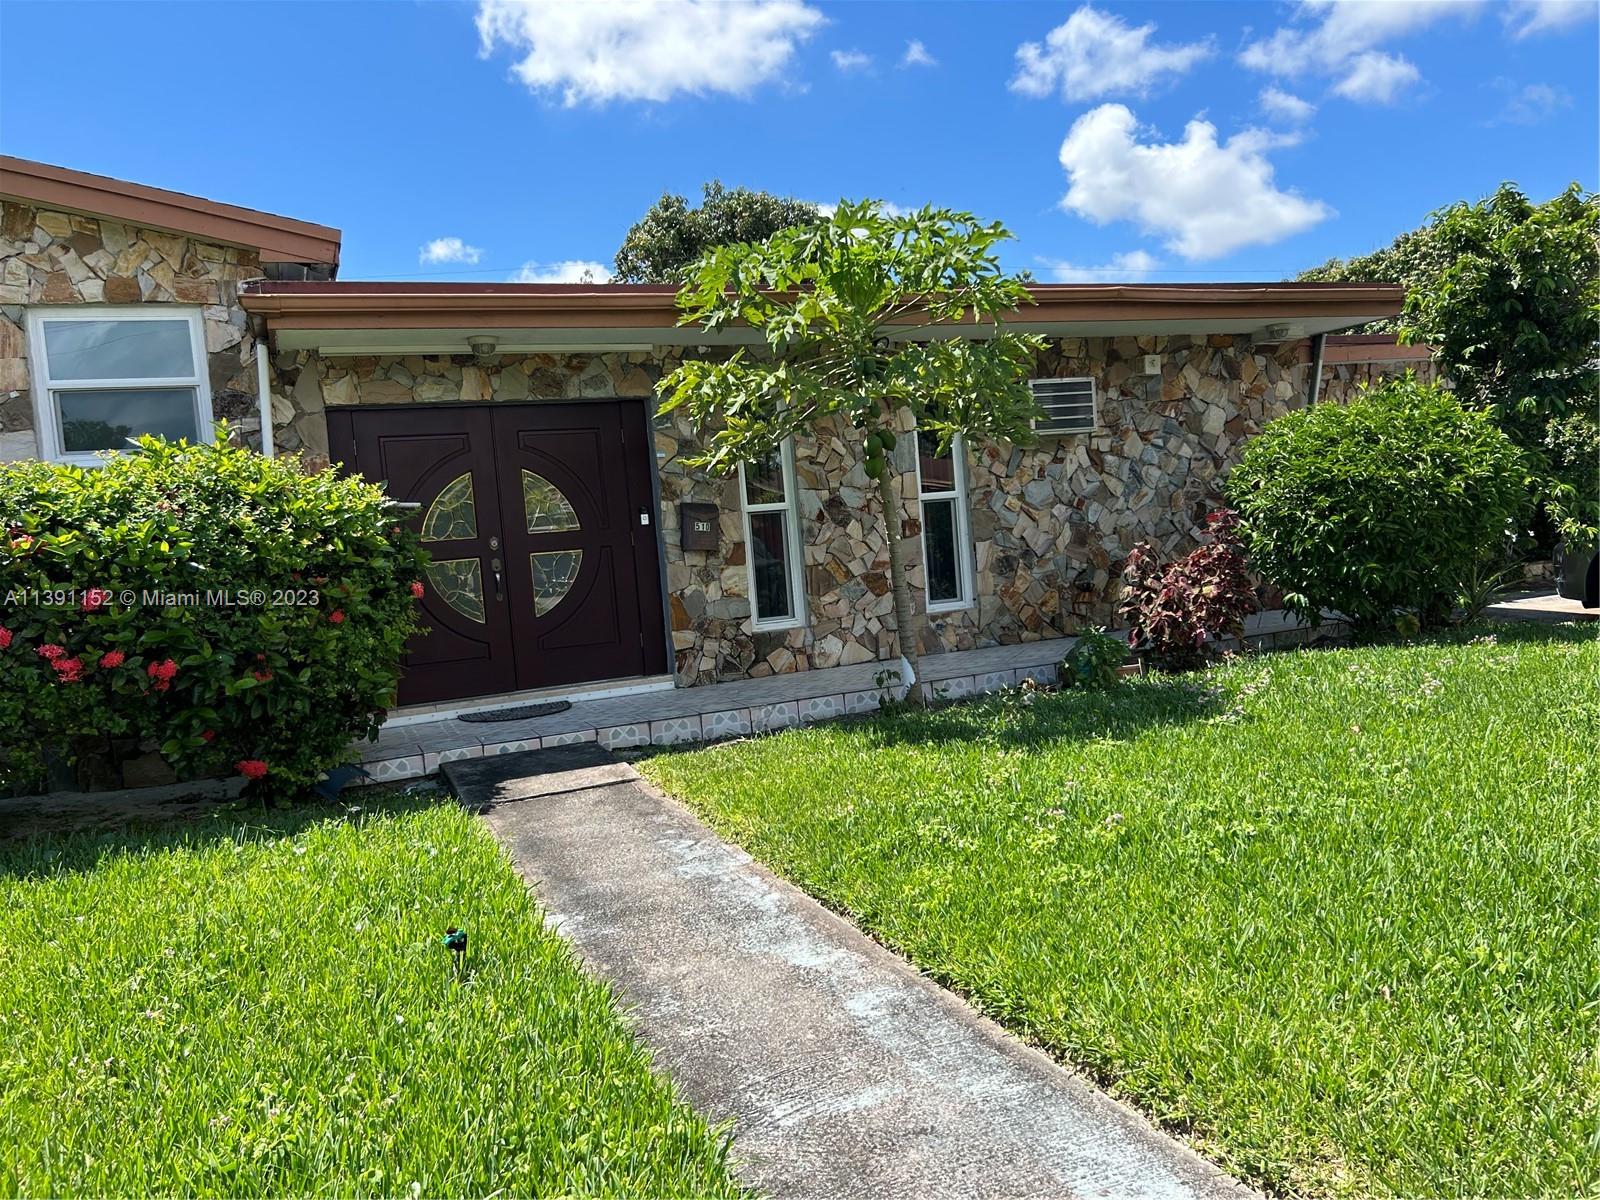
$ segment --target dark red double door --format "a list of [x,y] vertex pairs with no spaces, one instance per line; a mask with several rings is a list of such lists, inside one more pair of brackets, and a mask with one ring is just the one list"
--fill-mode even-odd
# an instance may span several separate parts
[[594,403],[339,409],[328,411],[331,450],[348,468],[384,485],[390,497],[421,505],[413,518],[432,560],[425,576],[424,623],[430,628],[408,645],[399,699],[410,704],[663,673],[667,666],[652,488],[653,455],[648,422],[640,401]]

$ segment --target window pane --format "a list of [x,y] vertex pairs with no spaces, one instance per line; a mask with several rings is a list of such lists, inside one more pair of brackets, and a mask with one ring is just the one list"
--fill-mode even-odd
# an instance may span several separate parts
[[97,389],[54,392],[61,421],[63,449],[67,452],[85,452],[128,449],[128,438],[148,433],[170,440],[197,438],[194,388],[162,388],[158,389]]
[[923,502],[926,556],[925,572],[929,602],[955,601],[961,599],[959,564],[956,536],[956,509],[954,500],[928,500]]
[[196,375],[193,361],[190,323],[186,320],[121,320],[47,321],[43,322],[50,378],[57,381],[79,380],[189,377]]
[[477,537],[475,501],[472,474],[468,472],[460,475],[445,487],[429,506],[422,525],[421,537],[426,541],[471,540]]
[[952,452],[942,456],[938,454],[938,435],[918,431],[919,462],[921,478],[921,489],[923,493],[949,492],[955,490],[954,460]]
[[780,512],[753,513],[749,516],[752,537],[751,550],[755,585],[754,605],[756,618],[763,621],[793,617],[789,566],[787,559],[786,513]]
[[559,605],[571,590],[576,580],[583,557],[582,549],[531,553],[530,559],[534,596],[535,616],[543,616]]
[[474,622],[485,624],[484,596],[480,560],[476,558],[451,560],[434,560],[426,567],[426,574],[433,594]]
[[524,469],[521,474],[526,522],[529,533],[559,532],[580,529],[580,523],[570,502],[560,489],[542,476]]
[[785,502],[785,493],[781,454],[775,453],[763,462],[745,464],[746,502],[752,505]]

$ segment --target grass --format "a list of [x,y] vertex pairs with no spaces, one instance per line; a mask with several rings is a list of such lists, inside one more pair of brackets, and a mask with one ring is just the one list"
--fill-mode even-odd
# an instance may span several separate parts
[[1600,1189],[1600,964],[1599,644],[1581,630],[1520,625],[1423,644],[1256,657],[1187,678],[1137,680],[1108,695],[1004,696],[972,704],[811,728],[648,760],[642,769],[747,849],[1029,1039],[1089,1072],[1248,1180],[1286,1194],[1589,1195]]
[[[319,814],[226,817],[142,834],[74,835],[0,847],[0,1144],[6,1147],[0,1195],[350,1195],[738,1194],[725,1168],[726,1138],[681,1104],[622,1026],[608,990],[581,973],[564,942],[546,930],[526,890],[484,828],[455,807],[400,805],[352,821]],[[440,936],[450,923],[470,931],[466,968],[458,983]]]

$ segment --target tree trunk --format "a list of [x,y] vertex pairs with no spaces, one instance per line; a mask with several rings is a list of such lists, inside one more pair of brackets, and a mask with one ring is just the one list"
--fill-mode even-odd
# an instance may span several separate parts
[[895,614],[897,643],[900,653],[910,665],[912,678],[905,697],[909,703],[922,705],[920,658],[915,628],[913,624],[910,592],[904,565],[900,526],[901,522],[899,490],[896,485],[898,475],[887,463],[877,482],[883,509],[883,517],[890,561],[890,576]]

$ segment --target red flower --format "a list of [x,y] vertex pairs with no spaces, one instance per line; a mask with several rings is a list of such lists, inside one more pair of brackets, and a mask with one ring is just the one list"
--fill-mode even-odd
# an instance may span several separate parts
[[104,607],[110,598],[110,592],[104,589],[96,588],[90,588],[85,593],[84,598],[81,603],[82,610],[86,612],[92,612]]
[[330,623],[337,625],[342,624],[345,619],[345,615],[342,610],[337,609],[329,614],[328,619]]
[[410,586],[411,592],[414,598],[419,599],[423,598],[425,591],[422,581],[413,581]]
[[201,732],[200,736],[203,741],[209,743],[215,740],[216,735],[213,730],[208,729]]
[[259,682],[265,682],[271,679],[273,676],[271,669],[258,669],[253,672],[254,678]]
[[13,640],[13,631],[0,625],[0,651],[9,648]]
[[158,663],[154,662],[150,663],[147,669],[147,674],[154,679],[170,682],[177,672],[178,667],[174,660],[169,658]]
[[53,662],[65,656],[66,652],[65,648],[57,644],[44,644],[38,648],[37,653],[42,657]]
[[126,655],[120,650],[111,650],[102,655],[99,661],[100,667],[109,669],[121,666],[124,662]]
[[264,760],[249,759],[236,762],[235,769],[248,779],[255,780],[264,777],[269,771],[268,765]]
[[54,658],[51,663],[53,669],[57,672],[58,682],[65,683],[72,683],[80,681],[83,665],[81,659],[74,657]]

